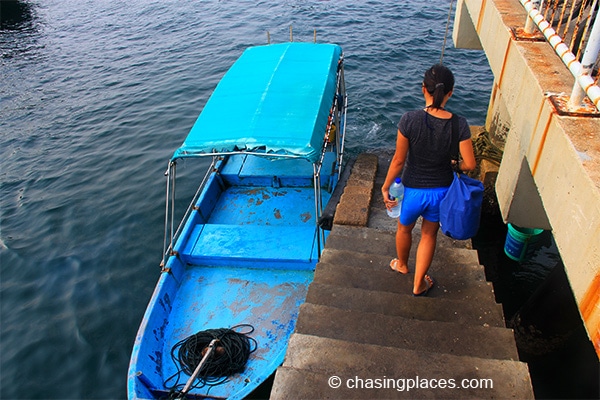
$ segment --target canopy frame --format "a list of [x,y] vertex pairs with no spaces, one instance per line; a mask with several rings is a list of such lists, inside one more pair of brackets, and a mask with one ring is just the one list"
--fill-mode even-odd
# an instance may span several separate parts
[[324,208],[322,201],[321,171],[326,153],[332,151],[336,152],[333,181],[327,182],[333,191],[343,167],[343,158],[346,127],[347,99],[343,63],[343,54],[340,49],[335,72],[336,76],[333,97],[326,101],[330,104],[326,127],[321,135],[321,147],[316,157],[303,154],[296,154],[255,151],[255,147],[249,151],[244,149],[225,151],[200,152],[190,156],[199,158],[212,157],[212,162],[176,230],[175,227],[175,197],[176,167],[178,159],[191,157],[187,155],[182,155],[179,148],[169,161],[165,175],[167,179],[166,191],[163,257],[160,266],[164,271],[168,257],[176,254],[174,247],[185,223],[194,209],[209,179],[210,175],[218,169],[218,163],[228,156],[239,154],[250,155],[269,158],[305,159],[313,163],[313,184],[315,196],[315,225],[319,258],[325,238],[325,233],[318,223]]

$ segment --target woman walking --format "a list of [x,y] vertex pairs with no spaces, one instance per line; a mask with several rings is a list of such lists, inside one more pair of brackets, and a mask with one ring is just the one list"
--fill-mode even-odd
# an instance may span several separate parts
[[[386,207],[390,209],[398,203],[389,199],[389,189],[395,178],[402,172],[402,182],[406,186],[396,233],[396,243],[397,257],[391,261],[390,266],[393,270],[404,274],[408,273],[408,259],[412,241],[412,231],[419,216],[423,217],[421,228],[421,239],[417,248],[413,290],[413,296],[425,296],[434,285],[433,279],[427,274],[434,255],[439,224],[439,205],[453,180],[453,168],[450,155],[450,146],[452,135],[452,114],[444,108],[452,94],[454,85],[454,77],[451,71],[443,65],[438,64],[433,66],[425,72],[422,87],[425,104],[423,109],[411,111],[404,114],[399,121],[395,153],[387,173],[386,179],[381,189]],[[459,148],[462,159],[457,167],[463,171],[473,170],[476,165],[467,119],[459,116]]]

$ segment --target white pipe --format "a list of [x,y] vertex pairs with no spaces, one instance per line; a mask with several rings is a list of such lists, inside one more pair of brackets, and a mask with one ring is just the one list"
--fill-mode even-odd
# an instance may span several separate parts
[[[580,107],[585,94],[584,88],[592,85],[599,90],[598,86],[594,85],[594,81],[591,77],[592,69],[600,51],[600,18],[596,18],[590,34],[588,42],[581,61],[581,74],[577,81],[574,85],[568,106],[571,108]],[[597,108],[599,106],[595,103]]]
[[[560,37],[543,17],[539,11],[535,8],[532,0],[519,0],[527,12],[529,16],[535,23],[575,78],[576,82],[580,85],[598,110],[600,110],[600,88],[594,82],[591,76],[583,74],[584,70],[581,63],[576,58]],[[590,36],[591,41],[593,35],[600,36],[595,28]],[[599,24],[594,23],[594,28]],[[598,40],[597,36],[594,41]]]

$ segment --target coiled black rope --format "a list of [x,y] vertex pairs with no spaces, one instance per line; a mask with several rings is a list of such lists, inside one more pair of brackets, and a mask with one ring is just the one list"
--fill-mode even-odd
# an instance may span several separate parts
[[[243,372],[250,354],[256,350],[257,344],[256,340],[248,335],[254,331],[254,327],[246,323],[229,328],[209,329],[195,334],[175,344],[171,351],[172,360],[178,367],[178,371],[164,381],[164,387],[170,389],[175,399],[186,383],[179,383],[182,372],[191,376],[208,350],[209,345],[213,339],[217,339],[211,355],[202,367],[192,388],[198,388],[206,386],[215,386],[223,383],[231,376],[237,373]],[[246,332],[239,332],[240,329],[246,329]],[[169,385],[172,380],[174,384]]]

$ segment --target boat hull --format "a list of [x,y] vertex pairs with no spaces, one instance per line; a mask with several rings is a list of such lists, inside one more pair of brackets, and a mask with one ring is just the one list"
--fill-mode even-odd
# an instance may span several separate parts
[[[324,205],[330,201],[342,169],[347,105],[341,48],[333,44],[301,43],[291,42],[247,48],[219,82],[183,143],[174,153],[168,164],[164,246],[160,277],[142,320],[134,345],[128,373],[128,397],[132,399],[179,397],[188,380],[195,385],[183,393],[189,398],[244,398],[268,378],[283,361],[287,346],[327,236],[324,227],[331,226],[333,215],[323,215]],[[187,376],[173,351],[176,344],[200,332],[224,328],[246,332],[256,346],[242,370],[211,386]],[[177,162],[211,157],[212,162],[177,230],[175,223],[177,205],[175,185]],[[193,371],[196,366],[186,366],[187,372]]]

